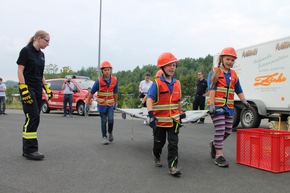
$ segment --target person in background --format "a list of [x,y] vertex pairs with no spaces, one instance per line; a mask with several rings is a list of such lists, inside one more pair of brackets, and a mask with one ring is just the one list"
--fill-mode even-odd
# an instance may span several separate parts
[[[204,110],[205,106],[205,99],[207,95],[206,93],[207,87],[207,80],[204,79],[203,72],[199,71],[198,74],[198,80],[196,82],[196,93],[194,99],[193,106],[193,110]],[[198,124],[203,124],[205,118],[200,118],[200,122],[199,120]]]
[[228,138],[232,131],[234,111],[234,93],[236,93],[239,98],[242,102],[246,108],[250,108],[250,105],[245,98],[239,79],[236,72],[230,68],[234,67],[233,66],[237,57],[235,49],[231,47],[227,47],[222,50],[219,56],[218,61],[218,66],[214,68],[210,73],[208,77],[209,99],[209,112],[215,128],[214,139],[209,142],[210,146],[210,153],[211,157],[215,159],[215,164],[220,167],[228,167],[229,165],[224,157],[223,153],[223,149],[224,141]]
[[42,100],[42,89],[44,88],[49,100],[53,97],[53,95],[49,87],[46,83],[43,73],[45,65],[45,56],[41,49],[45,49],[49,45],[50,39],[50,35],[46,32],[42,30],[38,30],[30,39],[27,46],[21,49],[17,62],[18,66],[18,75],[20,96],[22,101],[23,111],[25,115],[25,122],[23,126],[23,153],[22,155],[28,159],[35,160],[40,160],[44,159],[44,155],[38,151],[37,131],[40,121],[40,116]]
[[181,174],[180,170],[177,168],[178,162],[178,143],[179,139],[178,137],[180,125],[180,121],[181,105],[180,101],[181,97],[181,91],[180,82],[173,77],[176,69],[178,60],[172,53],[168,52],[163,52],[159,57],[157,62],[157,66],[163,71],[163,75],[158,78],[156,78],[149,90],[148,94],[147,103],[147,107],[149,118],[149,124],[153,131],[154,139],[153,148],[153,152],[155,164],[156,167],[162,167],[161,154],[167,138],[168,142],[168,154],[167,159],[169,170],[169,174],[176,177],[180,176]]
[[65,118],[67,115],[67,103],[69,103],[69,116],[72,117],[72,107],[73,93],[74,85],[71,80],[71,77],[68,77],[63,83],[62,88],[64,96],[63,97],[64,114],[63,115]]
[[[87,104],[86,102],[85,109],[85,116],[89,116],[89,114],[90,108],[94,99],[94,96],[92,96],[92,97],[88,102]],[[86,95],[86,99],[87,99],[91,91],[91,87],[88,87],[87,91],[88,89],[88,93]]]
[[3,80],[4,79],[0,78],[0,115],[7,115],[5,111],[6,111],[6,86],[3,82]]
[[[117,106],[118,98],[118,82],[116,76],[112,76],[112,66],[110,62],[109,61],[105,61],[101,64],[100,68],[102,75],[96,80],[86,101],[87,105],[92,98],[93,94],[97,92],[97,96],[98,110],[100,114],[101,122],[102,140],[102,144],[107,145],[114,140],[113,132],[114,120],[114,110]],[[108,128],[107,125],[107,121],[108,123]]]
[[142,80],[139,85],[140,99],[141,103],[140,107],[146,107],[147,93],[152,84],[152,81],[150,79],[150,74],[148,71],[145,75],[145,80]]

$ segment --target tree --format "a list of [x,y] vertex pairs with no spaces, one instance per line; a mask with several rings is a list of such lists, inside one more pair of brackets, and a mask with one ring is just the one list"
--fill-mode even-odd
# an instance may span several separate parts
[[46,65],[44,70],[45,78],[48,79],[57,78],[59,76],[58,71],[59,70],[57,65],[55,64],[48,64],[50,65]]
[[71,68],[70,66],[64,66],[60,72],[60,75],[59,76],[63,78],[64,77],[67,75],[75,75],[75,73]]
[[76,74],[82,76],[87,76],[91,78],[92,80],[96,80],[98,77],[98,69],[95,67],[88,67],[86,70],[83,66],[81,69],[82,70],[77,71]]

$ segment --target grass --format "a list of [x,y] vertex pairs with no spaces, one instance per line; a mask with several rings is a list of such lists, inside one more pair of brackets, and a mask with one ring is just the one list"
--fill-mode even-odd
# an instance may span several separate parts
[[13,109],[22,109],[22,104],[20,103],[9,103],[11,104],[6,103],[6,108]]

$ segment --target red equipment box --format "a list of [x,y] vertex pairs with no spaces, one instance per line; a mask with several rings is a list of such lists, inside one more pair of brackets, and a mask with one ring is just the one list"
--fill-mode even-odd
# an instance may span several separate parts
[[237,163],[261,169],[276,173],[288,171],[290,170],[290,132],[265,129],[261,128],[251,128],[247,129],[237,129],[236,158]]

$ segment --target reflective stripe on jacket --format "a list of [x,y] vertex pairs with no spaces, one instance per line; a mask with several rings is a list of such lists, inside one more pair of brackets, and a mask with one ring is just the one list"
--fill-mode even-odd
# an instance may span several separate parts
[[172,94],[170,94],[170,91],[166,83],[166,82],[161,81],[158,77],[155,81],[156,81],[157,89],[157,99],[152,108],[155,116],[158,120],[156,124],[159,127],[172,127],[174,121],[179,123],[180,121],[180,113],[178,107],[179,102],[181,97],[181,92],[180,83],[177,79],[173,86]]
[[[230,70],[231,75],[230,80],[230,84],[228,87],[226,79],[222,70],[220,70],[220,72],[217,83],[217,89],[215,94],[215,98],[214,102],[215,106],[222,106],[226,105],[230,108],[233,109],[234,107],[234,91],[235,85],[238,80],[238,78],[237,74],[234,70]],[[214,71],[217,70],[217,67],[213,69]]]
[[100,78],[99,76],[99,91],[97,93],[97,102],[100,106],[101,105],[113,106],[115,102],[114,101],[114,92],[113,92],[116,85],[117,79],[115,76],[111,76],[111,81],[109,86],[107,87],[106,83],[101,76]]

